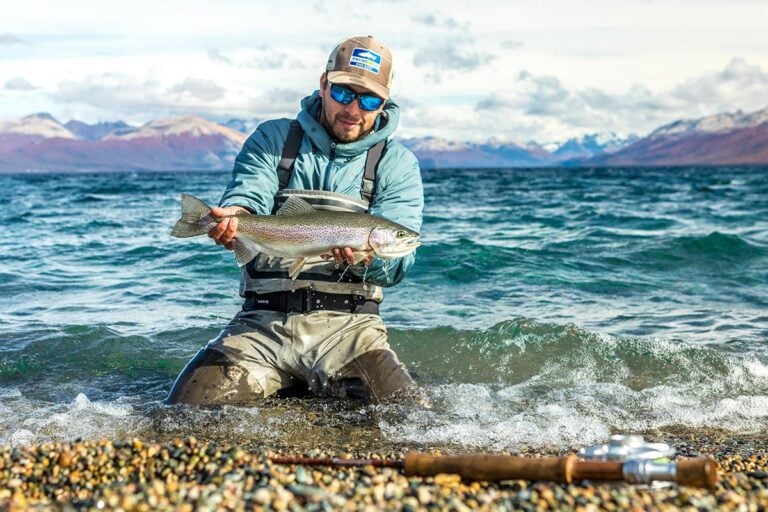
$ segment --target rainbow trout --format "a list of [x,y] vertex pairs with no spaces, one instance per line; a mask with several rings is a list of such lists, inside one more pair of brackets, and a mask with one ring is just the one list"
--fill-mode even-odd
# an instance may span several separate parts
[[[274,258],[296,259],[289,268],[289,275],[293,280],[299,274],[307,258],[314,257],[332,258],[332,248],[350,247],[353,251],[356,263],[371,255],[384,259],[399,258],[412,252],[420,245],[419,234],[395,222],[368,214],[317,209],[301,198],[293,196],[286,201],[275,215],[259,215],[242,212],[232,216],[238,218],[238,228],[232,244],[237,262],[241,267],[261,254]],[[194,196],[181,194],[182,214],[170,234],[178,239],[206,234],[225,218],[212,216],[210,206]]]

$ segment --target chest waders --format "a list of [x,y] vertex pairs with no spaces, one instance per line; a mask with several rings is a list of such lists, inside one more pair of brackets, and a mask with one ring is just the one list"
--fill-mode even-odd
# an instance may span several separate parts
[[[285,333],[286,317],[269,311],[305,313],[320,310],[368,314],[377,314],[382,295],[381,287],[366,283],[343,267],[337,268],[336,262],[315,258],[308,259],[297,279],[293,282],[287,273],[288,263],[270,263],[267,258],[258,257],[242,268],[241,293],[246,299],[243,309],[228,327],[193,358],[178,377],[167,399],[167,404],[182,403],[204,405],[250,405],[274,393],[291,392],[294,388],[282,383],[265,389],[252,383],[261,372],[274,373],[270,365],[253,367],[247,366],[265,353],[278,353],[286,340],[276,333]],[[346,324],[338,331],[349,340],[360,337],[360,350],[352,351],[320,380],[318,385],[312,385],[313,375],[308,375],[305,385],[315,394],[364,399],[376,402],[395,400],[426,400],[387,342],[386,331],[380,318],[367,315],[341,315],[327,321]],[[275,209],[294,194],[318,208],[354,212],[368,212],[375,192],[376,168],[385,148],[385,140],[368,150],[361,186],[361,199],[326,191],[287,189],[303,135],[300,125],[295,120],[291,125],[278,170],[279,190],[275,198]],[[274,320],[256,326],[246,321],[252,314],[268,316]],[[311,327],[310,315],[299,315],[301,319],[295,327]],[[322,357],[315,364],[329,364],[333,357]],[[228,350],[227,346],[234,340],[237,344],[237,350]],[[249,354],[249,347],[258,346],[259,350]],[[350,344],[345,340],[346,351],[350,351]]]
[[[289,312],[307,312],[317,310],[328,310],[378,314],[378,305],[384,297],[381,287],[368,283],[363,283],[363,279],[349,271],[346,265],[338,265],[333,259],[327,260],[318,257],[308,258],[301,272],[295,280],[291,280],[288,273],[291,260],[273,260],[258,256],[242,268],[240,294],[246,298],[244,309],[265,309]],[[287,189],[304,133],[298,121],[293,120],[291,124],[277,170],[279,186],[275,199],[274,212],[291,196],[298,196],[318,209],[364,213],[369,211],[375,191],[377,167],[384,153],[386,140],[379,142],[368,150],[361,184],[360,199],[331,191]]]

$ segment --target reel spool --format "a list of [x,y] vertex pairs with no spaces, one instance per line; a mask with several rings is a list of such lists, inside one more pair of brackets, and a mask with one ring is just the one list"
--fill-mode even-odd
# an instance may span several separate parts
[[609,442],[581,449],[579,453],[585,460],[621,462],[623,474],[626,482],[636,484],[644,484],[659,487],[668,485],[676,480],[677,466],[672,460],[677,450],[665,443],[647,443],[641,435],[612,435]]

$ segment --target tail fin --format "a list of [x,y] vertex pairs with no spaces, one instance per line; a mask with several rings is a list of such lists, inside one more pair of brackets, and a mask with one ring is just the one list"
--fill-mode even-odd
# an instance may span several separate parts
[[181,194],[182,215],[175,225],[171,233],[172,236],[179,238],[191,237],[201,235],[206,233],[215,226],[217,222],[210,216],[210,212],[211,208],[203,201],[193,196],[186,194]]

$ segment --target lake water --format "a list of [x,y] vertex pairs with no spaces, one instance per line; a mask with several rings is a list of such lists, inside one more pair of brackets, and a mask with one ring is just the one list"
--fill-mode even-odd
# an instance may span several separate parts
[[404,282],[386,292],[382,312],[397,354],[433,399],[432,409],[375,407],[321,400],[272,401],[249,408],[202,409],[161,405],[181,367],[239,310],[238,269],[232,255],[204,238],[177,241],[168,234],[180,211],[179,196],[183,191],[216,203],[229,178],[229,172],[0,175],[2,201],[0,241],[0,445],[83,438],[159,438],[192,434],[243,443],[286,443],[300,439],[404,445],[425,444],[512,450],[527,446],[577,446],[604,440],[613,432],[716,428],[736,433],[760,432],[768,427],[768,167],[666,169],[526,169],[425,171],[426,208],[417,264]]

